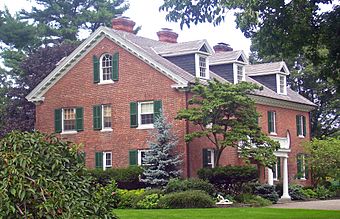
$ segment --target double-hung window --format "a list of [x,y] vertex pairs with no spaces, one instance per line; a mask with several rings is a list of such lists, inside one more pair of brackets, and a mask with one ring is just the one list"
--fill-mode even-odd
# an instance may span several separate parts
[[143,150],[130,150],[129,153],[129,165],[136,165],[141,166],[146,165],[145,161],[144,157],[145,159],[146,153],[150,150],[146,149],[141,149]]
[[112,168],[112,152],[107,152],[103,151],[105,152],[96,152],[95,156],[95,160],[96,168],[105,170],[109,168]]
[[209,79],[209,70],[208,57],[204,55],[198,54],[195,55],[195,60],[196,64],[195,65],[196,77],[203,79]]
[[55,109],[54,113],[55,125],[55,132],[64,134],[69,133],[74,133],[78,131],[82,131],[84,130],[83,123],[83,108],[81,107],[73,108],[69,107],[71,108],[65,108]]
[[274,165],[272,169],[273,173],[273,180],[279,180],[281,176],[280,177],[281,173],[281,158],[279,157],[277,157],[277,161],[275,165]]
[[297,115],[296,118],[297,135],[298,136],[301,138],[304,138],[306,135],[306,117],[301,115]]
[[272,111],[268,111],[268,130],[269,134],[274,135],[276,135],[276,112]]
[[213,149],[203,149],[203,167],[206,168],[214,168],[215,166],[215,161],[214,163],[215,157],[215,150]]
[[100,60],[101,80],[102,82],[111,81],[112,79],[112,55],[108,54],[103,54]]
[[156,118],[160,115],[160,113],[162,106],[162,101],[158,100],[154,100],[156,101],[133,102],[130,103],[130,127],[135,128],[142,129],[146,129],[153,128],[155,119]]
[[244,72],[243,74],[244,69],[243,71],[244,66],[241,65],[237,65],[237,79],[238,83],[242,81],[244,81]]
[[97,105],[93,106],[93,126],[94,130],[111,131],[112,131],[112,109],[111,105]]
[[286,75],[278,74],[276,75],[277,91],[279,94],[283,94],[286,95],[287,94],[287,90]]
[[297,178],[303,180],[309,179],[308,178],[308,168],[306,159],[306,155],[304,154],[298,154],[297,157]]
[[76,109],[74,108],[65,108],[67,109],[63,109],[63,130],[66,131],[76,131]]

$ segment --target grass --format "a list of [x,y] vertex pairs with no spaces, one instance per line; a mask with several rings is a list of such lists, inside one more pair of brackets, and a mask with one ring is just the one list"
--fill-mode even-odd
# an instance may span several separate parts
[[254,219],[311,219],[340,219],[340,211],[316,210],[294,209],[283,209],[261,208],[213,208],[211,209],[168,209],[146,210],[124,209],[115,209],[114,212],[122,219],[190,219],[197,219],[195,218],[204,219],[223,219],[227,218],[238,219],[245,219],[249,218]]

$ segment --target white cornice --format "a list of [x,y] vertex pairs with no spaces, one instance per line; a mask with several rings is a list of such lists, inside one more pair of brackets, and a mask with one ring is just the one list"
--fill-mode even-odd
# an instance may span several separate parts
[[31,102],[36,102],[43,101],[44,99],[43,95],[64,75],[82,58],[104,38],[106,37],[125,49],[134,55],[138,58],[165,75],[180,85],[184,85],[188,83],[187,81],[175,74],[167,68],[153,60],[149,55],[142,51],[142,49],[136,45],[131,43],[124,39],[119,36],[109,29],[105,27],[100,27],[65,59],[40,83],[25,97]]
[[283,100],[276,99],[262,96],[255,95],[251,94],[251,98],[254,99],[257,104],[259,104],[277,107],[284,108],[286,108],[301,111],[309,112],[315,109],[315,106],[299,103]]

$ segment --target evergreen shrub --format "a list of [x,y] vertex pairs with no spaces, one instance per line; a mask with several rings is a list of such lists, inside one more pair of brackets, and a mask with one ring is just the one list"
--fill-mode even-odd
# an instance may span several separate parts
[[261,196],[261,197],[271,201],[273,203],[277,203],[279,196],[277,192],[276,193],[275,185],[270,185],[266,184],[264,185],[260,185],[255,187],[254,192],[255,195]]
[[187,179],[183,180],[179,179],[171,179],[167,185],[165,189],[165,193],[179,192],[191,190],[199,190],[207,192],[208,194],[212,196],[215,194],[215,190],[213,185],[207,181],[206,180],[198,179]]
[[209,208],[214,207],[215,203],[211,197],[205,192],[197,190],[192,190],[194,191],[188,191],[173,193],[167,194],[160,198],[159,203],[159,207],[162,208]]
[[224,167],[207,168],[203,168],[198,171],[198,175],[200,179],[206,180],[215,186],[218,190],[228,194],[240,194],[246,186],[244,186],[248,184],[257,181],[258,177],[258,172],[256,168],[252,166],[222,166]]
[[250,205],[252,207],[262,207],[269,206],[273,203],[269,200],[261,197],[261,196],[250,194],[244,193],[246,194],[241,194],[235,197],[235,199],[237,202]]

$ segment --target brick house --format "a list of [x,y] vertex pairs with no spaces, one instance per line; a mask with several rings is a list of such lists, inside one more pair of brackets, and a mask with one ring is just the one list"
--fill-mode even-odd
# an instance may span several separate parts
[[[134,22],[125,18],[113,19],[113,28],[100,27],[71,54],[59,62],[56,67],[26,98],[36,104],[36,129],[48,133],[57,133],[61,138],[83,144],[86,155],[86,165],[90,168],[108,168],[125,167],[131,165],[142,165],[142,158],[147,147],[148,130],[153,129],[153,119],[161,108],[179,137],[178,150],[183,156],[183,173],[185,177],[195,177],[198,169],[204,167],[214,167],[214,147],[206,138],[196,139],[190,143],[184,142],[184,135],[196,128],[192,124],[174,119],[179,110],[188,107],[188,100],[191,96],[187,88],[194,83],[197,76],[202,82],[214,78],[225,83],[237,83],[241,81],[249,81],[263,86],[263,90],[255,92],[252,96],[256,102],[257,110],[261,115],[259,122],[264,132],[274,139],[280,142],[281,148],[275,153],[278,158],[278,164],[272,169],[260,168],[260,181],[270,183],[284,182],[284,198],[288,198],[288,182],[310,185],[310,180],[301,143],[310,139],[309,113],[315,105],[286,86],[286,79],[290,73],[284,62],[249,65],[247,58],[242,51],[234,51],[225,44],[218,44],[212,49],[206,40],[177,43],[177,34],[168,29],[163,29],[157,33],[159,41],[137,36],[133,32]],[[223,153],[220,161],[222,165],[243,165],[236,148],[227,148]]]

